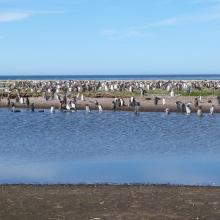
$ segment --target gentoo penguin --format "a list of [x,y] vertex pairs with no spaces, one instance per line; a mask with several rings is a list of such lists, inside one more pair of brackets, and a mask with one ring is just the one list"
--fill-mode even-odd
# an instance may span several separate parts
[[214,113],[214,105],[212,105],[210,109],[210,114],[213,115]]
[[199,106],[197,112],[197,116],[203,116],[203,114],[201,106]]
[[50,109],[50,111],[53,115],[55,113],[55,109],[53,105],[52,105]]
[[162,103],[164,106],[166,104],[166,100],[163,96]]

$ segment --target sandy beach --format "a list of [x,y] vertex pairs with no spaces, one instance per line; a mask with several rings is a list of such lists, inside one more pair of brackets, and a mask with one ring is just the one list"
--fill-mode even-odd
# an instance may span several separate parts
[[[133,111],[138,102],[139,111],[147,111],[151,112],[156,111],[164,112],[167,107],[172,112],[177,111],[177,102],[180,102],[187,106],[190,103],[191,112],[195,112],[198,110],[198,106],[201,106],[203,112],[209,112],[212,105],[215,105],[215,112],[220,112],[220,98],[219,94],[220,81],[218,80],[163,80],[108,80],[57,80],[53,81],[47,80],[28,80],[18,81],[0,81],[0,107],[7,107],[14,103],[16,108],[24,108],[28,107],[25,103],[28,96],[30,106],[34,102],[35,108],[46,109],[53,106],[58,110],[61,106],[61,101],[66,105],[74,102],[78,110],[84,110],[87,104],[91,110],[98,110],[97,102],[103,107],[103,110],[112,110],[113,108],[112,102],[117,98],[119,102],[123,100],[124,105],[118,105],[116,100],[116,108],[113,110],[126,111]],[[156,106],[155,104],[155,98],[159,100]],[[194,106],[196,98],[198,100],[198,104]],[[162,99],[165,99],[165,104],[163,103]],[[135,102],[130,100],[135,98]]]
[[0,185],[0,219],[23,219],[69,219],[92,220],[110,220],[114,219],[129,220],[141,220],[145,219],[154,220],[203,220],[207,219],[218,220],[220,215],[220,187],[202,187],[174,186],[162,185],[164,186],[124,185],[115,186],[113,185],[24,185]]
[[[139,112],[164,112],[165,108],[169,108],[171,112],[177,112],[176,101],[180,101],[184,103],[192,102],[192,112],[196,112],[198,108],[194,107],[193,105],[195,97],[187,96],[177,96],[173,97],[167,96],[156,96],[161,98],[165,97],[166,101],[166,105],[163,105],[161,100],[159,100],[157,105],[154,104],[154,96],[146,97],[137,96],[135,97],[136,101],[140,103]],[[104,110],[112,110],[112,104],[113,98],[103,97],[97,98],[85,97],[85,101],[77,100],[76,106],[78,110],[85,110],[85,106],[88,105],[90,106],[91,110],[98,110],[98,108],[95,104],[95,100],[96,101],[101,104]],[[41,109],[49,109],[53,105],[56,109],[60,109],[60,104],[59,100],[50,100],[46,101],[43,97],[30,97],[30,103],[34,103],[36,108]],[[204,112],[209,112],[210,107],[215,104],[215,112],[220,112],[220,107],[218,103],[217,97],[211,97],[202,97],[202,101],[198,102]],[[117,107],[116,110],[123,111],[134,111],[134,107],[128,107],[129,98],[124,98],[125,106]],[[15,103],[15,99],[11,99],[11,102],[14,102],[17,108],[26,108],[29,107],[25,104]],[[0,107],[8,108],[6,97],[0,101]]]

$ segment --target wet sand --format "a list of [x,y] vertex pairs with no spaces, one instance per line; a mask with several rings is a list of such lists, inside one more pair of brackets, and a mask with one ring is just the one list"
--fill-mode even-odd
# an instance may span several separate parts
[[[192,111],[194,112],[198,109],[194,107],[194,98],[196,97],[184,96],[178,96],[172,97],[168,96],[156,96],[161,98],[165,97],[166,99],[166,104],[162,106],[162,101],[163,100],[159,100],[158,105],[154,105],[153,95],[152,97],[147,97],[137,96],[139,97],[135,97],[136,101],[140,103],[140,107],[139,110],[143,112],[164,112],[165,109],[168,108],[173,112],[177,111],[176,102],[179,101],[186,103],[192,102]],[[94,104],[95,102],[96,101],[100,103],[103,107],[104,110],[112,110],[112,104],[113,98],[109,98],[105,97],[95,98],[85,97],[85,101],[82,101],[78,100],[76,105],[78,110],[84,110],[87,103],[90,106],[91,110],[98,110],[98,107]],[[28,99],[30,99],[30,103],[34,103],[36,108],[43,109],[47,109],[54,105],[56,109],[59,109],[60,105],[59,101],[57,100],[51,100],[47,101],[41,97],[35,98],[32,97]],[[218,103],[217,97],[203,97],[201,102],[199,102],[199,105],[203,107],[202,108],[204,112],[209,112],[211,105],[215,105],[215,112],[220,112],[220,107]],[[134,107],[130,107],[128,106],[129,100],[128,98],[124,98],[125,104],[125,106],[121,107],[117,107],[116,110],[123,111],[134,111]],[[11,102],[14,102],[17,108],[27,108],[26,104],[15,103],[15,100],[11,99]],[[0,107],[7,107],[7,99],[5,98],[0,101]],[[207,102],[211,100],[211,103]],[[151,98],[151,100],[147,99]]]
[[220,219],[220,187],[200,187],[178,186],[171,186],[165,185],[161,186],[125,185],[116,186],[112,185],[22,185],[0,185],[0,219],[23,219],[64,219],[95,220],[140,220],[150,219],[155,220],[165,219],[168,220],[174,219],[183,220],[193,219],[197,220],[206,219],[216,220]]

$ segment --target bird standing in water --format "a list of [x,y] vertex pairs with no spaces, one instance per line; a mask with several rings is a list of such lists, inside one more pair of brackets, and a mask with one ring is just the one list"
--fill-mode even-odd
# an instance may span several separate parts
[[210,114],[213,115],[214,113],[214,105],[212,105],[210,109]]
[[31,105],[31,111],[34,112],[35,110],[35,106],[33,102]]
[[199,106],[197,112],[197,116],[201,116],[199,117],[203,116],[203,114],[201,106]]

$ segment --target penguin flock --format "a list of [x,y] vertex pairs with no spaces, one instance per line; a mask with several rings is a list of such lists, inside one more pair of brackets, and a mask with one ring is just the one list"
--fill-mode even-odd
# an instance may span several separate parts
[[[9,94],[15,91],[19,94],[19,93],[24,92],[29,92],[35,94],[44,93],[43,96],[47,99],[50,97],[55,98],[58,94],[63,93],[71,94],[72,93],[97,92],[116,92],[114,91],[123,92],[128,92],[132,93],[135,91],[139,91],[139,94],[143,96],[147,91],[161,89],[170,92],[170,96],[175,96],[174,90],[181,91],[185,91],[191,93],[195,90],[199,91],[204,89],[219,90],[220,88],[220,80],[182,80],[151,80],[153,81],[145,80],[131,80],[127,81],[123,80],[104,81],[100,80],[63,80],[51,81],[53,80],[41,81],[28,81],[0,81],[0,91]],[[83,94],[81,98],[83,101]],[[20,101],[23,102],[22,98]]]
[[[183,113],[187,115],[191,115],[192,111],[192,103],[185,103],[177,100],[176,104],[177,112]],[[61,106],[59,110],[62,112],[74,112],[77,110],[76,106],[76,102],[71,100],[72,101],[67,101],[66,105],[61,99]],[[135,115],[139,115],[140,113],[140,103],[136,101],[134,97],[129,98],[129,107],[133,106],[133,111]],[[112,110],[114,111],[120,106],[125,106],[125,101],[120,99],[116,98],[112,101]],[[197,109],[196,113],[199,117],[203,116],[203,113],[202,106],[199,106],[196,97],[194,105]],[[14,103],[13,101],[10,105],[10,109],[13,113],[17,112],[21,112],[21,110],[16,108]],[[103,112],[103,106],[99,103],[96,101],[92,104],[96,104],[94,105],[97,106],[97,110],[100,112]],[[214,115],[215,111],[215,106],[213,105],[212,104],[209,110],[210,115]],[[90,114],[91,110],[91,109],[89,104],[85,104],[85,112]],[[35,104],[31,103],[30,107],[27,108],[32,112],[35,112]],[[53,104],[50,108],[50,113],[53,114],[56,112],[56,108]],[[170,109],[166,107],[164,111],[166,116],[167,115],[171,114],[171,113]],[[162,100],[162,105],[165,105],[166,101],[164,97]],[[44,112],[44,110],[37,110],[37,112]],[[157,105],[157,101],[154,100],[155,105]]]

